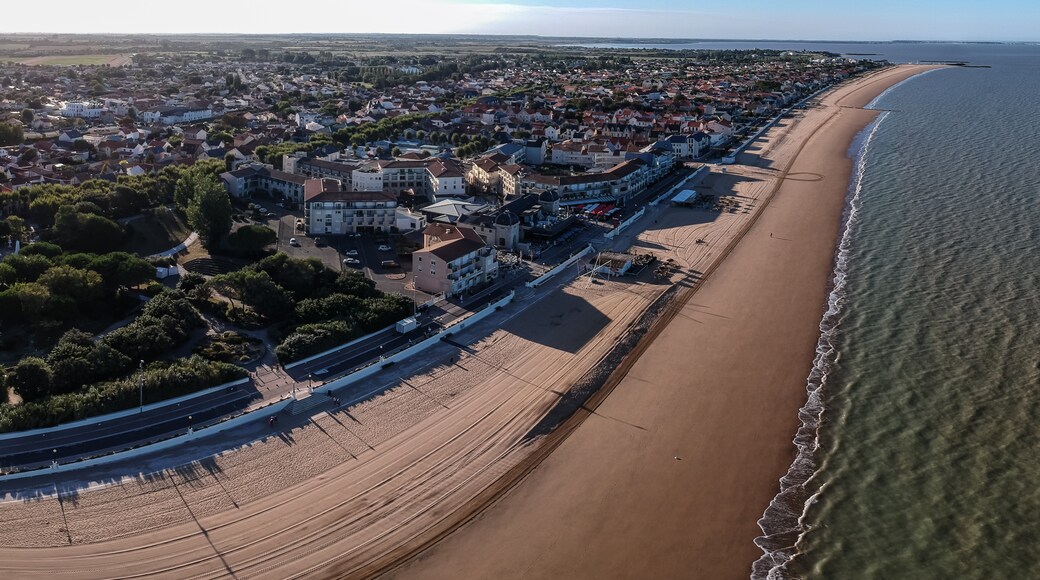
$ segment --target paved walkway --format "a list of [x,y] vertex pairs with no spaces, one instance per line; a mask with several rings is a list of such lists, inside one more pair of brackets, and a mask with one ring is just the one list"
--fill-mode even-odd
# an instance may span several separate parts
[[170,249],[153,255],[148,257],[167,257],[178,253],[186,249],[193,244],[199,239],[198,233],[193,231],[182,243]]

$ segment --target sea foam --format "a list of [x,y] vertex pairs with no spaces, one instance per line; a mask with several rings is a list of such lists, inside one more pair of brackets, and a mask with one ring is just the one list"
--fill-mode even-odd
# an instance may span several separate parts
[[[758,522],[763,534],[754,540],[764,554],[753,564],[751,579],[756,580],[772,580],[788,577],[786,567],[798,551],[798,545],[807,530],[804,519],[810,507],[825,487],[814,481],[818,466],[819,428],[824,409],[823,392],[838,352],[837,338],[844,314],[845,291],[848,261],[861,203],[860,196],[867,157],[872,139],[888,112],[883,112],[858,134],[851,148],[855,152],[855,167],[842,217],[842,234],[836,251],[834,272],[826,310],[820,324],[820,335],[812,368],[807,380],[807,400],[799,411],[800,426],[793,442],[797,449],[796,457],[788,471],[780,480],[780,491],[773,499]],[[902,83],[897,83],[873,100],[867,107],[872,109],[881,97]]]

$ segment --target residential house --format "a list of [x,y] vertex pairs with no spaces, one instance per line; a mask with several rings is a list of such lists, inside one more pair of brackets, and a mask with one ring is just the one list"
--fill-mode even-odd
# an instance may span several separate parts
[[491,283],[497,276],[499,266],[495,249],[489,246],[471,229],[443,224],[430,224],[424,231],[424,248],[412,253],[414,283],[417,289],[432,294],[442,294],[446,296],[455,296]]

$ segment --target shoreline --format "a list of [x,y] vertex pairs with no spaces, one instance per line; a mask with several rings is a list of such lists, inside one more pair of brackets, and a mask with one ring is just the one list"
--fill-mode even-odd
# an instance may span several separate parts
[[[669,322],[592,412],[598,418],[581,422],[557,449],[485,512],[389,574],[394,577],[418,578],[516,576],[613,577],[637,574],[663,577],[746,578],[760,552],[753,540],[762,533],[756,522],[777,492],[777,480],[791,467],[796,455],[790,436],[797,431],[798,410],[806,402],[806,377],[813,361],[822,311],[826,309],[839,231],[849,192],[852,160],[846,155],[853,140],[880,112],[861,108],[901,81],[936,67],[903,65],[858,78],[821,96],[818,125],[768,135],[740,160],[776,172],[770,158],[797,148],[768,200],[739,241],[713,265],[716,271]],[[695,409],[690,414],[674,413],[675,407]],[[624,429],[624,425],[639,427],[642,433]]]

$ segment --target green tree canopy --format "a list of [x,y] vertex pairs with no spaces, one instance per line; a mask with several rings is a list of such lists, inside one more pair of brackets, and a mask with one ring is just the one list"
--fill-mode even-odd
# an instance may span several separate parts
[[[90,257],[85,267],[99,273],[109,289],[126,288],[142,284],[155,278],[156,269],[147,261],[135,255],[124,252],[112,252],[103,255]],[[83,254],[79,254],[75,258],[69,257],[62,261],[68,264],[78,263]]]
[[12,388],[24,400],[29,401],[38,399],[51,394],[53,373],[50,367],[44,359],[30,356],[23,358],[13,367],[8,370],[6,377],[6,386]]
[[52,260],[60,256],[63,252],[62,248],[55,244],[44,242],[35,242],[25,246],[20,250],[20,255],[25,256],[40,255]]
[[246,268],[241,270],[216,276],[210,279],[209,286],[213,288],[229,299],[238,299],[248,305],[260,315],[270,319],[282,319],[289,315],[292,309],[292,302],[287,292],[280,286],[265,272]]
[[115,222],[95,213],[81,213],[73,206],[62,206],[57,213],[53,230],[53,235],[56,241],[64,248],[71,251],[104,252],[112,251],[121,245],[126,234],[121,226]]
[[48,288],[51,293],[66,296],[70,298],[79,304],[88,304],[97,300],[102,296],[104,285],[102,278],[96,271],[74,268],[70,266],[61,265],[50,268],[39,277],[38,283]]
[[22,128],[19,126],[6,123],[0,123],[0,146],[9,146],[21,144],[24,140],[24,134]]
[[230,231],[232,224],[232,209],[229,196],[227,192],[217,179],[209,175],[203,175],[198,178],[194,184],[194,196],[187,208],[188,223],[199,235],[205,244],[211,245],[219,242]]
[[198,163],[181,172],[177,179],[173,194],[174,203],[180,209],[186,212],[191,202],[196,196],[197,192],[209,186],[210,182],[206,177],[212,177],[214,181],[219,181],[219,176],[225,169],[223,160],[207,160]]
[[277,240],[277,233],[272,229],[266,226],[258,225],[247,225],[239,228],[229,237],[229,245],[238,252],[244,255],[254,258],[258,256],[263,249]]
[[18,282],[34,282],[47,270],[53,265],[52,260],[43,255],[37,254],[31,254],[27,255],[19,254],[11,254],[4,258],[3,263],[11,267],[14,271],[15,277],[13,281]]

